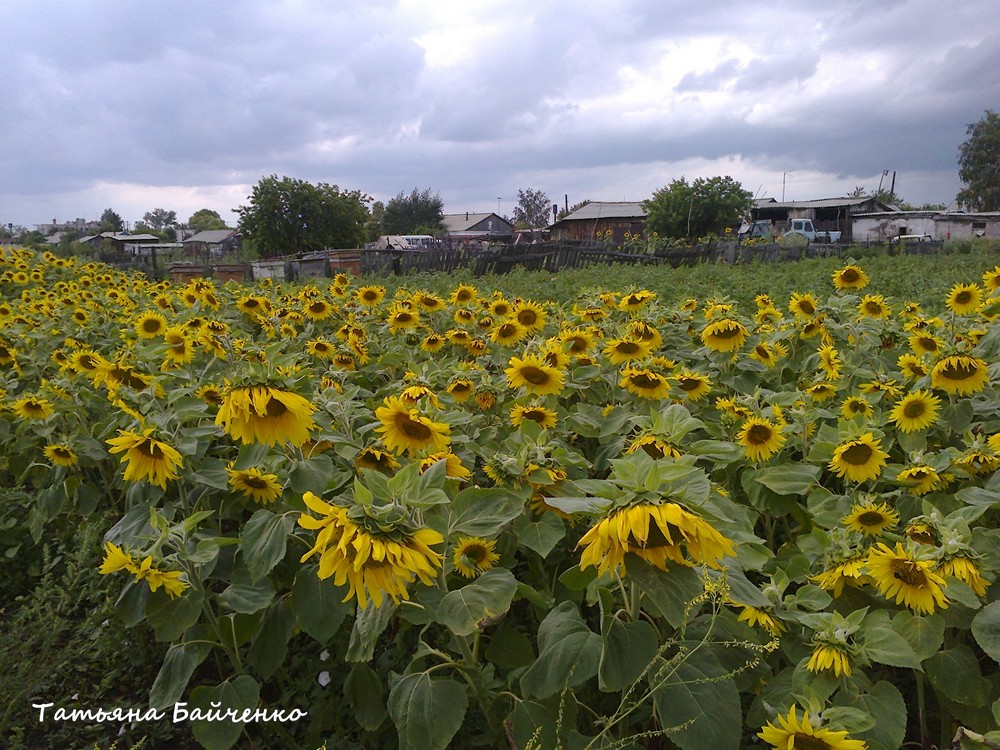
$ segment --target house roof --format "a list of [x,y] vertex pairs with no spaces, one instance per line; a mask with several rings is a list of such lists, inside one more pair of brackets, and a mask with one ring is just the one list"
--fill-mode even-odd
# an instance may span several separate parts
[[870,196],[868,197],[848,197],[832,198],[798,201],[777,201],[772,198],[755,200],[755,207],[762,208],[792,209],[797,208],[832,208],[857,206],[873,201],[876,205],[885,206],[888,210],[893,210],[893,206],[881,202]]
[[185,242],[202,242],[210,244],[220,243],[233,234],[233,230],[228,229],[222,230],[205,230],[194,235],[182,241]]
[[447,232],[451,233],[469,231],[478,224],[492,217],[497,219],[505,225],[510,226],[509,222],[499,216],[495,213],[470,213],[450,214],[444,214],[443,221]]
[[614,202],[592,201],[556,222],[552,226],[568,221],[605,219],[614,218],[630,218],[643,219],[647,217],[648,213],[643,207],[642,202]]

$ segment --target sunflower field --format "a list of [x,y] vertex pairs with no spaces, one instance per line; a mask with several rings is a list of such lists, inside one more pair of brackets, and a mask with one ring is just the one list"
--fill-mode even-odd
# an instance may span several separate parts
[[[860,261],[831,266],[819,281],[780,298],[763,292],[748,303],[704,294],[674,300],[651,288],[593,286],[559,299],[508,295],[454,280],[447,292],[340,277],[306,284],[156,283],[103,266],[22,250],[0,250],[0,469],[4,485],[27,491],[23,530],[35,544],[96,517],[109,517],[92,575],[114,593],[114,628],[162,645],[162,659],[148,684],[134,686],[133,713],[92,730],[105,740],[151,738],[185,706],[176,737],[194,747],[545,748],[801,748],[1000,747],[1000,606],[993,581],[1000,567],[1000,265],[957,282],[936,299],[895,298]],[[94,708],[73,685],[31,696],[27,702]]]

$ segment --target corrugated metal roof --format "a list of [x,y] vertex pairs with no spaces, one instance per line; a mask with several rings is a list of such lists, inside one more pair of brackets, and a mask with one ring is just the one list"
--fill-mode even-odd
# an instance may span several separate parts
[[234,232],[230,229],[222,230],[204,230],[183,241],[186,242],[193,242],[216,243],[222,242]]
[[613,202],[593,201],[564,217],[560,221],[591,220],[606,218],[646,218],[648,214],[640,202]]
[[846,197],[834,198],[798,201],[776,201],[772,199],[758,199],[755,203],[757,207],[766,208],[790,209],[797,208],[829,208],[855,206],[875,200],[871,197],[862,197],[858,198]]
[[454,232],[467,231],[480,222],[495,216],[502,221],[503,219],[494,213],[473,213],[450,214],[444,214],[443,219],[445,227],[448,232]]

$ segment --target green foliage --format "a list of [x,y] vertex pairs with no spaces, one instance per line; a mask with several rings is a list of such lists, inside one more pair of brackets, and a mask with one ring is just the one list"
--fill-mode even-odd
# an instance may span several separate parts
[[443,211],[443,201],[438,193],[432,194],[430,188],[420,190],[414,188],[408,196],[401,192],[385,204],[381,218],[381,235],[437,234],[444,230]]
[[99,228],[100,232],[120,232],[124,230],[124,222],[121,216],[112,209],[110,208],[104,210],[99,220],[100,224]]
[[177,222],[177,216],[175,211],[161,208],[156,208],[145,213],[142,218],[142,222],[154,230],[162,230],[173,227]]
[[186,226],[191,230],[196,232],[227,229],[226,223],[216,211],[207,208],[203,208],[195,212],[187,221]]
[[661,236],[669,238],[696,237],[723,233],[727,229],[738,225],[752,205],[752,193],[744,189],[740,183],[728,176],[697,179],[689,184],[684,176],[676,180],[654,192],[653,197],[643,202],[644,207],[648,214],[646,225],[647,234],[657,233]]
[[967,139],[959,148],[959,177],[966,186],[958,193],[956,200],[975,211],[1000,211],[1000,115],[991,110],[986,110],[982,118],[977,122],[967,126]]
[[513,218],[516,225],[522,228],[539,228],[547,226],[552,222],[552,202],[543,191],[528,188],[518,190],[518,201],[513,212]]
[[253,188],[248,205],[239,206],[239,227],[250,250],[264,257],[320,251],[325,248],[342,248],[359,247],[364,241],[369,197],[358,191],[341,191],[338,186],[325,183],[313,184],[297,179],[273,175],[261,179]]

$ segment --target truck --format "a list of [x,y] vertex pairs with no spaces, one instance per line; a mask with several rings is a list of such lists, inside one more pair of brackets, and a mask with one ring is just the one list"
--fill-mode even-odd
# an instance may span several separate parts
[[816,230],[811,219],[791,219],[786,234],[799,234],[804,236],[811,241],[815,241],[835,243],[840,241],[842,233],[839,231],[820,231]]

